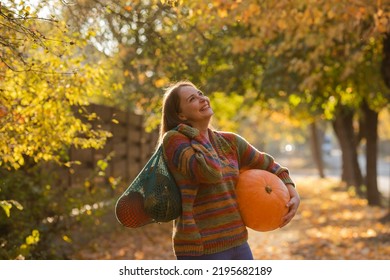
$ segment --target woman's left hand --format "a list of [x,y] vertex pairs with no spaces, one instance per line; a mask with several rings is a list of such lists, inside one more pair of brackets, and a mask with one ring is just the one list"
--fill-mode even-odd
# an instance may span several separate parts
[[286,206],[289,210],[287,214],[283,217],[283,221],[280,227],[282,227],[281,228],[285,226],[292,220],[296,213],[300,203],[300,197],[294,186],[290,184],[288,184],[286,185],[290,194],[290,199]]

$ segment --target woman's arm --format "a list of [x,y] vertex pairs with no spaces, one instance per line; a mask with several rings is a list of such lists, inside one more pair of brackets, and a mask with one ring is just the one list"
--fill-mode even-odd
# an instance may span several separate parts
[[276,162],[272,156],[266,153],[262,152],[258,150],[243,138],[236,134],[237,148],[238,151],[239,165],[240,170],[242,171],[250,169],[260,169],[268,171],[278,176],[286,185],[288,184],[295,185],[292,179],[290,178],[288,169],[282,166]]
[[170,131],[165,134],[163,140],[163,145],[164,155],[168,165],[171,169],[171,171],[175,171],[188,178],[193,182],[206,183],[212,183],[219,182],[222,177],[219,158],[210,142],[200,136],[198,130],[186,125],[179,125],[177,130]]

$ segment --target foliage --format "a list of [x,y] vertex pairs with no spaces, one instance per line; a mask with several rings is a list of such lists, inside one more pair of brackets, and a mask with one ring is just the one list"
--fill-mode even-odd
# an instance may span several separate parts
[[[333,118],[333,111],[327,107],[334,105],[334,101],[356,107],[361,97],[375,102],[372,97],[386,99],[383,95],[386,91],[380,72],[381,53],[380,49],[382,35],[386,30],[386,19],[390,8],[387,3],[379,3],[356,1],[281,1],[274,3],[268,0],[260,3],[250,3],[227,9],[230,14],[229,18],[234,19],[249,32],[243,34],[232,39],[232,45],[238,46],[233,51],[242,54],[258,51],[266,52],[264,64],[263,89],[268,98],[280,92],[282,96],[288,94],[290,105],[296,110],[307,112],[313,116],[326,112],[326,118]],[[366,79],[375,80],[376,88],[363,88],[369,84]],[[386,102],[372,106],[382,109]],[[343,88],[342,95],[337,94],[336,88]],[[348,94],[355,97],[347,100]],[[308,116],[301,116],[302,120]],[[240,14],[245,9],[245,13]]]
[[[88,104],[91,96],[104,95],[107,88],[105,84],[107,77],[103,67],[98,67],[85,64],[86,56],[77,55],[77,51],[85,46],[85,42],[76,38],[71,41],[70,37],[65,36],[67,31],[63,22],[55,21],[57,25],[62,26],[51,30],[33,17],[28,19],[26,15],[19,16],[11,9],[7,9],[11,15],[4,14],[2,5],[2,26],[17,25],[13,28],[7,29],[6,34],[9,42],[9,46],[2,55],[4,65],[0,66],[2,83],[0,87],[1,93],[0,104],[7,109],[7,114],[0,119],[1,126],[0,131],[0,166],[16,169],[25,164],[25,156],[30,157],[36,162],[54,160],[60,162],[62,152],[71,145],[82,148],[101,148],[109,134],[101,129],[93,129],[81,119],[79,115],[94,118],[87,112],[83,112],[81,107]],[[16,48],[19,53],[19,60],[13,54]],[[29,6],[22,6],[22,15]],[[64,39],[68,38],[73,44],[65,43]]]
[[[71,77],[60,77],[55,74],[49,77],[31,72],[15,75],[10,73],[4,78],[2,102],[9,110],[8,115],[0,119],[2,125],[0,129],[1,138],[0,143],[1,165],[8,168],[18,168],[24,164],[26,156],[33,158],[35,162],[42,160],[46,161],[55,160],[59,162],[65,160],[61,155],[71,144],[81,148],[101,148],[109,134],[102,130],[94,129],[75,114],[74,107],[88,104],[88,95],[95,92],[91,87],[85,88],[86,79],[98,80],[99,76],[95,73],[91,75],[81,73]],[[90,114],[80,110],[81,115]],[[84,69],[88,69],[88,65]]]
[[216,127],[222,128],[226,130],[233,131],[238,131],[239,127],[239,122],[244,116],[244,114],[240,113],[240,108],[242,107],[244,98],[240,95],[236,94],[227,95],[222,92],[214,92],[211,97],[210,103],[211,101],[212,107],[214,111],[219,112],[224,111],[224,114],[213,121],[213,125]]
[[[117,97],[118,104],[143,111],[148,114],[159,109],[162,89],[171,81],[189,79],[200,86],[209,95],[224,93],[227,97],[241,95],[246,99],[245,104],[253,106],[265,106],[272,98],[274,102],[273,110],[282,110],[295,119],[303,120],[319,118],[333,119],[336,106],[342,104],[357,108],[363,98],[372,101],[370,105],[378,111],[387,103],[387,91],[380,75],[381,47],[381,37],[387,30],[388,2],[356,1],[277,1],[211,1],[134,1],[130,4],[126,1],[101,1],[89,0],[78,6],[69,7],[74,10],[81,10],[83,16],[76,19],[79,23],[92,32],[90,42],[119,62],[123,72],[118,71],[116,79],[123,84],[124,94]],[[234,120],[226,124],[229,112],[218,109],[215,118],[217,124],[219,116],[228,129],[234,127]],[[152,113],[151,125],[157,126],[158,114]],[[285,110],[286,101],[291,110]],[[252,92],[256,92],[256,98],[252,99]]]
[[[79,51],[86,47],[86,41],[81,39],[77,33],[73,33],[65,23],[54,14],[46,18],[38,16],[39,9],[48,1],[42,1],[36,10],[23,1],[0,3],[0,42],[3,46],[0,56],[0,204],[1,259],[28,258],[64,258],[69,251],[73,241],[70,231],[78,223],[88,224],[88,219],[96,223],[106,204],[102,202],[112,190],[111,183],[97,191],[86,187],[67,190],[59,180],[58,173],[50,173],[50,165],[42,165],[46,162],[56,162],[68,167],[75,163],[68,162],[67,151],[72,145],[78,148],[102,148],[110,134],[98,126],[93,127],[87,121],[96,118],[95,114],[85,109],[91,100],[109,99],[111,91],[109,82],[110,64],[99,64],[99,57],[85,56]],[[90,217],[93,209],[94,217]],[[77,209],[88,209],[83,211]]]
[[[88,0],[79,6],[68,9],[80,9],[83,17],[71,18],[81,25],[85,25],[88,30],[93,30],[95,35],[90,38],[90,42],[98,48],[107,47],[102,49],[111,56],[118,64],[123,72],[116,75],[116,79],[123,84],[123,96],[117,96],[117,104],[149,113],[159,108],[162,89],[174,80],[189,79],[199,86],[209,95],[219,91],[229,96],[242,95],[254,87],[261,70],[256,56],[250,55],[246,58],[241,55],[232,55],[230,49],[229,32],[240,33],[240,29],[230,31],[219,27],[204,30],[205,25],[198,26],[202,21],[201,14],[192,10],[190,5],[184,1],[133,1],[130,6],[126,1],[100,1]],[[103,28],[98,22],[106,22]],[[112,42],[110,49],[107,42]]]
[[[106,187],[94,189],[85,184],[70,189],[62,184],[59,174],[53,174],[53,170],[50,165],[34,164],[34,166],[25,166],[16,170],[8,170],[0,169],[0,200],[7,201],[7,197],[15,197],[18,201],[17,205],[24,205],[20,212],[11,210],[11,215],[4,211],[0,211],[0,259],[13,259],[17,258],[28,259],[65,259],[85,240],[104,230],[102,219],[107,213],[111,214],[112,202],[108,199],[112,192],[112,186],[108,183]],[[85,233],[79,232],[80,227],[90,229]],[[93,228],[100,223],[101,227]]]
[[[47,1],[41,1],[35,10],[29,5],[23,1],[7,1],[0,5],[0,17],[1,21],[0,28],[2,35],[0,39],[0,43],[3,47],[0,59],[1,63],[0,66],[1,74],[4,75],[3,71],[7,68],[15,72],[32,71],[43,71],[48,70],[41,66],[36,64],[34,60],[28,59],[28,53],[30,49],[43,51],[46,55],[62,56],[66,50],[66,47],[75,43],[67,38],[57,37],[51,37],[51,34],[46,33],[47,29],[53,28],[60,33],[67,33],[66,28],[61,21],[57,20],[53,14],[50,18],[43,18],[38,15],[39,10],[43,8]],[[46,30],[42,30],[41,26],[45,26]]]

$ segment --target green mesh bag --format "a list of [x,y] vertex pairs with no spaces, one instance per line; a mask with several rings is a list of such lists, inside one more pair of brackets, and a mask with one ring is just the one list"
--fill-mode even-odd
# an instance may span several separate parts
[[174,220],[181,215],[182,210],[181,197],[179,189],[176,184],[175,181],[168,168],[163,157],[162,144],[157,150],[141,171],[130,185],[117,201],[115,209],[115,213],[118,221],[124,226],[134,228],[155,222],[166,222]]

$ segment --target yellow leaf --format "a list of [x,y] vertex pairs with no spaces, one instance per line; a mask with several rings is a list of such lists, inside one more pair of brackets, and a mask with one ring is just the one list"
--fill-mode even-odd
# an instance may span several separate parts
[[24,165],[24,161],[25,163],[24,158],[22,155],[18,160],[18,162],[21,166]]
[[218,9],[218,14],[220,18],[224,18],[228,16],[227,10],[225,9]]
[[38,243],[40,238],[39,237],[39,231],[37,230],[33,230],[31,236],[30,234],[27,238],[26,236],[26,245],[33,245]]
[[116,181],[114,177],[110,176],[108,179],[110,183],[110,184],[114,184]]
[[285,20],[280,19],[280,20],[277,21],[277,25],[279,29],[283,30],[287,29],[288,26]]
[[330,9],[327,14],[327,15],[329,19],[333,19],[335,16],[336,15],[332,9]]
[[155,86],[159,88],[164,86],[168,81],[168,80],[164,78],[160,78],[162,79],[159,79],[154,82]]
[[65,242],[69,243],[73,243],[72,242],[71,238],[66,235],[63,235],[62,238]]
[[2,207],[5,212],[6,216],[9,217],[10,217],[10,209],[12,208],[12,204],[6,201],[0,201],[0,207]]
[[91,182],[88,180],[87,179],[84,183],[84,185],[87,189],[88,188],[91,186]]

